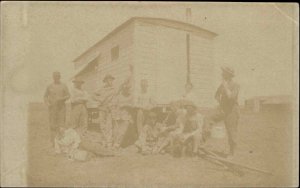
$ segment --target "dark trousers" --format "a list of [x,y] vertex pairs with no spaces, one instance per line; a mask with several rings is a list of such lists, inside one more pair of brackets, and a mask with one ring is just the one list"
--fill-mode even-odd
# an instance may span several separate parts
[[237,105],[236,104],[230,111],[224,112],[220,109],[216,110],[217,111],[205,118],[204,128],[204,132],[209,132],[211,125],[218,122],[223,121],[224,121],[225,126],[227,134],[229,147],[230,147],[230,153],[233,154],[237,145],[237,131],[239,116],[239,110]]
[[49,120],[51,135],[51,142],[54,146],[54,139],[58,132],[60,127],[63,127],[65,123],[66,115],[66,108],[65,104],[61,104],[59,105],[53,105],[49,106],[48,110],[49,114]]

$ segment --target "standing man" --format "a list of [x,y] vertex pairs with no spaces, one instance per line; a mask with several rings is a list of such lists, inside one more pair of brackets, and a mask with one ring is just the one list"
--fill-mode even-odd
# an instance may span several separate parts
[[72,108],[71,123],[72,128],[75,128],[81,136],[87,129],[88,123],[88,114],[86,106],[86,102],[88,101],[88,96],[87,92],[82,89],[82,85],[84,82],[84,81],[78,78],[73,79],[74,87],[71,93],[71,104]]
[[143,130],[143,126],[146,118],[147,113],[154,105],[154,103],[152,97],[149,95],[148,90],[148,82],[146,79],[142,79],[141,82],[140,87],[141,85],[141,92],[137,98],[137,102],[136,104],[138,109],[137,112],[137,118],[136,123],[137,125],[138,135],[140,135],[142,130]]
[[103,81],[104,83],[104,87],[99,90],[95,92],[94,99],[98,102],[99,110],[100,115],[102,119],[100,124],[100,128],[105,138],[106,143],[108,147],[112,147],[113,138],[112,137],[113,131],[112,133],[113,125],[113,120],[115,115],[115,111],[116,105],[114,99],[115,101],[116,90],[113,85],[113,82],[115,78],[109,74],[104,77]]
[[235,76],[234,71],[232,68],[228,67],[222,67],[222,72],[223,82],[218,88],[215,95],[216,100],[219,102],[220,108],[220,113],[215,115],[213,118],[214,121],[224,120],[225,125],[228,137],[228,141],[230,149],[229,153],[231,156],[233,155],[237,145],[236,140],[237,134],[237,130],[239,115],[238,103],[239,85],[235,82],[233,80],[234,74]]
[[198,104],[198,99],[195,94],[194,92],[193,85],[191,82],[187,82],[185,86],[185,92],[183,96],[182,95],[182,100],[183,100],[195,103],[197,106]]
[[133,122],[132,115],[131,117],[132,103],[132,96],[130,92],[130,87],[126,86],[124,86],[120,94],[121,95],[118,95],[116,103],[118,104],[118,116],[114,123],[113,130],[113,145],[114,149],[119,149],[123,142],[124,137],[126,132],[129,127]]
[[115,97],[116,98],[115,102],[117,107],[116,111],[117,113],[114,123],[113,130],[113,145],[114,149],[118,150],[122,145],[124,142],[124,138],[126,133],[128,129],[132,124],[133,122],[132,113],[133,109],[132,105],[133,99],[132,91],[133,79],[133,66],[129,64],[129,75],[121,85],[120,85]]
[[70,95],[67,87],[65,84],[61,83],[60,79],[61,77],[60,72],[53,72],[53,83],[48,86],[44,95],[44,102],[48,105],[49,119],[51,134],[51,142],[54,147],[54,139],[59,130],[59,128],[64,126],[65,122],[66,114],[66,110],[65,101],[69,99]]

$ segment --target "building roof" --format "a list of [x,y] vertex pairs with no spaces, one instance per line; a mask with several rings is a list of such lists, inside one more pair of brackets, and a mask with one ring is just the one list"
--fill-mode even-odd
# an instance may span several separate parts
[[97,59],[94,59],[94,60],[86,64],[80,68],[76,70],[74,74],[72,75],[75,75],[71,78],[74,78],[79,75],[90,71],[92,70],[96,70],[94,69],[97,68]]
[[195,25],[179,21],[168,19],[161,18],[141,17],[132,17],[132,18],[128,20],[113,30],[98,42],[88,49],[82,54],[74,60],[73,59],[73,63],[78,61],[86,55],[91,50],[100,45],[105,41],[107,40],[126,27],[132,23],[137,21],[151,24],[164,26],[187,31],[189,32],[193,32],[198,33],[209,38],[213,38],[213,37],[217,36],[217,34],[213,32],[207,30]]

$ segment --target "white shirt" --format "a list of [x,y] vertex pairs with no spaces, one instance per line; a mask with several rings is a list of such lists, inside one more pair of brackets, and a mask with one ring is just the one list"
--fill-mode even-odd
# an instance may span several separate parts
[[74,103],[78,101],[79,100],[83,100],[87,101],[89,97],[87,92],[81,89],[76,88],[74,87],[71,92],[71,103]]
[[56,137],[55,140],[55,149],[57,153],[64,153],[69,154],[75,150],[76,149],[77,149],[81,141],[79,134],[73,129],[71,128],[67,129],[66,129],[63,134],[63,137],[61,138]]

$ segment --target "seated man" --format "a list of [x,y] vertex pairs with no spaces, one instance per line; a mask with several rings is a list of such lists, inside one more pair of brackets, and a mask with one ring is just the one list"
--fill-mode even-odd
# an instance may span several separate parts
[[184,120],[184,126],[181,133],[179,133],[174,136],[173,145],[173,153],[174,151],[174,145],[177,144],[181,153],[181,154],[185,154],[186,148],[187,150],[188,145],[192,144],[192,156],[195,156],[198,152],[198,147],[200,143],[202,138],[202,134],[203,116],[199,113],[197,111],[197,107],[192,103],[187,103],[183,106],[186,108],[186,112]]
[[140,135],[139,138],[135,144],[140,150],[141,150],[142,154],[150,154],[154,153],[154,150],[156,146],[158,140],[159,132],[161,131],[159,131],[161,124],[157,122],[157,116],[154,112],[150,112],[146,121],[145,125],[144,125]]
[[178,102],[173,102],[170,104],[170,108],[171,110],[168,114],[166,118],[163,122],[159,129],[159,139],[154,152],[157,153],[165,152],[164,151],[164,149],[171,144],[172,146],[172,141],[175,135],[176,135],[181,132],[182,132],[183,126],[183,121],[184,113],[182,109],[180,107],[180,103]]
[[64,128],[60,128],[59,132],[55,139],[55,152],[58,154],[62,153],[66,155],[70,160],[79,160],[83,161],[88,159],[89,157],[88,152],[84,150],[79,149],[79,145],[81,141],[81,139],[79,133],[74,129],[70,128],[66,129]]

